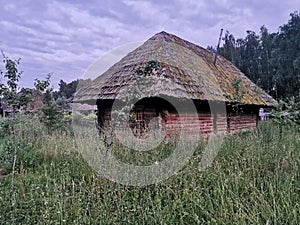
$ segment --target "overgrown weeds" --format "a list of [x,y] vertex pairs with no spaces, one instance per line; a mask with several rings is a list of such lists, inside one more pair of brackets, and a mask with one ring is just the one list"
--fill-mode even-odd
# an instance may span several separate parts
[[[265,121],[255,130],[233,135],[226,138],[217,157],[211,166],[201,173],[198,169],[199,159],[205,144],[201,144],[185,167],[175,175],[168,179],[157,184],[144,187],[126,186],[112,182],[103,178],[99,179],[92,194],[92,200],[90,210],[85,222],[89,224],[299,224],[300,212],[300,175],[299,171],[300,159],[300,136],[296,128],[283,129],[283,138],[279,138],[279,129],[270,123]],[[10,134],[6,132],[7,126],[1,126],[1,132],[0,151],[0,166],[1,170],[0,181],[0,224],[83,224],[83,218],[87,201],[96,172],[91,169],[78,152],[76,143],[71,132],[61,132],[49,134],[42,124],[31,118],[25,118],[18,124],[18,158],[15,181],[15,192],[11,196],[10,189],[10,167],[4,166],[11,163]],[[130,162],[130,157],[134,156],[140,161],[140,155],[137,156],[130,152],[122,158]],[[120,154],[121,149],[117,149],[115,154]],[[149,162],[154,162],[152,157]]]

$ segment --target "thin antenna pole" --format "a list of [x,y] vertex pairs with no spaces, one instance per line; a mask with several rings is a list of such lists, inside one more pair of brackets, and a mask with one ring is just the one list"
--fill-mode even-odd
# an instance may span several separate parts
[[219,46],[221,41],[223,30],[224,29],[221,29],[219,38],[217,47],[214,60],[214,65],[216,65],[217,58],[218,54]]

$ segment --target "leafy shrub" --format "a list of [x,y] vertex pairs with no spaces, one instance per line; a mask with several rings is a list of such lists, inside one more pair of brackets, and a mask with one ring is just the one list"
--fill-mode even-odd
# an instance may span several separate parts
[[97,115],[93,112],[89,113],[87,116],[83,117],[88,120],[96,120],[97,119]]
[[68,122],[71,121],[72,121],[72,114],[68,113],[69,112],[64,112],[63,115],[63,120]]
[[280,137],[282,137],[283,128],[285,127],[289,127],[296,126],[299,130],[300,126],[300,97],[296,98],[297,97],[293,97],[289,98],[285,101],[280,100],[276,108],[276,109],[271,112],[272,121],[280,128]]
[[2,119],[4,120],[0,120],[0,137],[2,138],[6,136],[9,136],[11,132],[11,125],[10,120],[6,120]]
[[40,116],[41,122],[43,122],[48,129],[49,131],[53,131],[62,127],[63,125],[63,114],[60,108],[54,103],[44,105],[41,109],[41,113]]
[[77,111],[73,111],[72,115],[72,119],[75,124],[79,124],[82,123],[83,119],[84,119],[85,115]]

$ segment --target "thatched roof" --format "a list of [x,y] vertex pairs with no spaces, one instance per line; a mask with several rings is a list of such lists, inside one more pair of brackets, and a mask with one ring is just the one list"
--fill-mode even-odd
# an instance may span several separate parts
[[276,101],[270,96],[252,82],[238,69],[231,63],[221,56],[219,56],[216,65],[213,64],[215,54],[199,46],[184,40],[174,35],[164,32],[160,32],[152,37],[139,47],[131,52],[101,75],[97,78],[87,87],[82,88],[75,94],[74,102],[102,99],[115,99],[118,93],[129,85],[134,82],[136,74],[135,72],[138,67],[147,61],[154,60],[159,62],[161,67],[158,75],[168,80],[167,88],[150,87],[159,90],[156,95],[165,95],[180,98],[184,98],[204,100],[213,100],[230,102],[234,101],[234,95],[236,91],[232,84],[239,78],[244,94],[240,102],[246,104],[251,104],[269,106],[275,105]]

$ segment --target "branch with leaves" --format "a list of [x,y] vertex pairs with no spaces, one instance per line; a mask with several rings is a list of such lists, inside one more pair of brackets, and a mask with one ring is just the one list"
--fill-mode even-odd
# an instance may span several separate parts
[[29,93],[27,89],[22,89],[21,94],[18,93],[18,90],[20,90],[18,83],[21,77],[22,72],[18,71],[18,66],[20,62],[20,59],[16,60],[12,60],[5,55],[3,51],[2,52],[3,58],[3,62],[5,66],[6,72],[0,72],[6,81],[6,84],[0,82],[0,95],[8,105],[12,107],[13,118],[13,122],[11,124],[11,131],[13,139],[13,160],[12,171],[11,186],[11,190],[13,193],[14,185],[14,177],[16,165],[17,157],[17,142],[16,133],[17,131],[15,125],[16,120],[15,115],[16,111],[20,106],[25,105],[30,101]]
[[51,83],[50,79],[52,74],[48,74],[45,80],[42,80],[36,79],[34,85],[36,89],[42,93],[43,93],[43,101],[44,105],[43,106],[40,110],[41,111],[41,115],[40,119],[45,125],[50,133],[57,129],[61,127],[63,119],[63,115],[62,111],[58,105],[56,103],[53,98],[53,88],[50,87]]
[[297,99],[297,97],[293,97],[289,98],[285,101],[280,100],[277,105],[276,109],[272,110],[271,113],[272,120],[280,129],[280,135],[282,136],[283,129],[284,127],[297,126],[299,127],[300,123],[300,95]]

